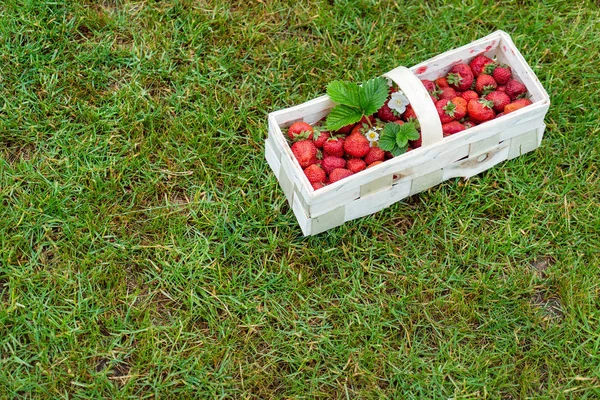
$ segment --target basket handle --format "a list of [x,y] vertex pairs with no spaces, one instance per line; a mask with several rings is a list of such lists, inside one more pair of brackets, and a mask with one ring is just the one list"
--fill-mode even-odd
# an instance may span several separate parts
[[429,94],[418,77],[406,67],[400,66],[383,75],[396,83],[407,97],[418,119],[421,128],[422,142],[422,146],[426,146],[431,145],[443,139],[442,127],[437,110]]

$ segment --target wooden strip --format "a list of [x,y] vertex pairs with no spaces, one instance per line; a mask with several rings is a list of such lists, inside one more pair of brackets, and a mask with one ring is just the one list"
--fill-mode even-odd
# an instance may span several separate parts
[[272,149],[270,144],[267,140],[265,143],[265,159],[267,160],[268,164],[275,175],[278,180],[279,178],[280,170],[281,166],[280,162],[278,158]]
[[350,204],[356,199],[360,197],[360,187],[356,187],[349,190],[341,192],[336,192],[336,195],[319,202],[314,203],[309,205],[309,214],[311,218],[327,213],[333,209],[337,208],[341,205]]
[[305,237],[306,236],[310,235],[311,222],[308,218],[303,209],[301,204],[300,204],[298,196],[294,196],[293,201],[292,210],[303,233]]
[[313,235],[317,234],[338,226],[342,225],[345,221],[344,219],[345,215],[345,206],[340,206],[322,215],[312,218],[310,234]]
[[457,148],[452,148],[436,157],[425,160],[422,164],[397,172],[395,175],[394,183],[408,181],[412,180],[420,176],[428,174],[436,170],[438,170],[456,161],[468,156],[469,145],[464,145]]
[[279,176],[279,183],[290,206],[293,207],[294,185],[292,181],[286,172],[282,165],[280,169]]
[[394,185],[389,188],[351,202],[345,207],[346,209],[345,220],[348,221],[368,215],[372,214],[385,208],[409,196],[411,185],[411,181],[407,181]]
[[538,137],[538,129],[535,129],[516,137],[514,137],[510,140],[509,145],[508,159],[512,159],[524,154],[535,149],[539,146]]
[[391,188],[392,184],[392,175],[388,175],[374,180],[364,184],[360,188],[360,197],[367,196],[373,193],[387,188]]
[[444,168],[443,173],[443,180],[446,180],[457,177],[462,177],[467,179],[484,171],[507,159],[509,154],[509,142],[504,142],[496,148],[487,152],[477,155],[461,161],[458,161]]
[[484,139],[470,144],[469,149],[469,156],[473,156],[478,155],[493,149],[497,147],[500,141],[500,131],[498,133],[492,136],[488,137]]
[[285,127],[296,121],[303,120],[306,116],[315,114],[327,109],[331,109],[335,104],[325,95],[310,101],[288,108],[274,112],[270,114],[275,120],[278,125]]
[[412,182],[411,186],[410,195],[413,195],[417,193],[421,192],[441,183],[444,179],[443,178],[443,169],[439,169],[434,171],[416,178]]

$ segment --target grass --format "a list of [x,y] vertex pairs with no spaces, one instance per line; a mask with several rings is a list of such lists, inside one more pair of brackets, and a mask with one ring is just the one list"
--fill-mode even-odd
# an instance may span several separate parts
[[[6,0],[0,4],[0,392],[1,398],[435,398],[594,399],[600,397],[600,181],[599,76],[595,54],[600,52],[597,30],[600,11],[597,2],[445,2],[409,3],[358,1],[279,2],[67,0]],[[552,98],[544,140],[539,150],[502,164],[466,182],[454,179],[373,215],[310,238],[304,238],[263,155],[267,113],[323,95],[327,82],[334,79],[364,80],[401,65],[410,66],[498,29],[508,31]]]

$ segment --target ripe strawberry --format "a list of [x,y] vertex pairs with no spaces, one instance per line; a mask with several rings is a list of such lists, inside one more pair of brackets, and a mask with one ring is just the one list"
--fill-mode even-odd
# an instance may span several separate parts
[[394,158],[394,156],[391,152],[387,151],[385,153],[385,160],[388,160]]
[[353,175],[353,172],[347,169],[343,168],[335,168],[331,173],[329,177],[329,182],[332,184],[336,182],[349,176]]
[[511,100],[515,100],[518,97],[523,95],[527,93],[527,89],[525,85],[520,82],[513,79],[510,79],[506,84],[506,94],[509,96]]
[[370,148],[370,144],[366,137],[361,134],[355,133],[348,136],[344,142],[344,151],[349,155],[354,157],[361,158],[365,156],[369,152]]
[[357,158],[352,158],[347,161],[346,168],[354,173],[357,173],[365,169],[367,164],[366,163],[363,159]]
[[324,143],[330,138],[330,136],[328,132],[322,132],[316,131],[314,132],[313,133],[313,142],[318,149],[324,148],[323,147]]
[[486,100],[491,100],[494,104],[493,108],[497,112],[502,112],[506,105],[510,103],[510,98],[506,93],[498,91],[493,91],[488,94],[485,97]]
[[321,163],[321,165],[324,170],[327,174],[331,174],[332,171],[337,168],[345,168],[346,166],[346,160],[340,157],[332,156],[326,156]]
[[498,113],[495,118],[498,118],[503,116],[507,114],[504,112],[500,112],[502,113]]
[[312,183],[312,186],[314,190],[317,190],[322,188],[326,186],[324,183],[319,182],[317,183]]
[[496,91],[506,92],[506,85],[498,85],[498,88],[497,86]]
[[435,83],[438,87],[438,88],[442,89],[446,87],[449,87],[449,84],[446,77],[441,77],[437,79],[436,78]]
[[493,64],[494,62],[492,59],[482,54],[481,54],[473,58],[469,64],[470,67],[475,77],[479,76],[480,75],[485,72],[484,71],[485,67],[489,64]]
[[478,123],[484,122],[492,119],[495,117],[495,113],[493,109],[493,102],[483,99],[478,100],[469,100],[467,108],[470,119],[471,119]]
[[389,100],[378,110],[377,114],[379,119],[385,122],[390,122],[398,120],[400,118],[396,113],[395,111],[391,109],[388,105]]
[[446,137],[462,131],[466,129],[465,128],[459,121],[451,121],[451,122],[444,124],[442,124],[443,136]]
[[456,90],[464,91],[469,89],[473,82],[474,77],[471,68],[466,64],[457,64],[451,68],[447,76],[448,83]]
[[330,156],[343,157],[344,153],[344,138],[331,138],[323,144],[323,150],[326,156]]
[[443,99],[436,102],[436,108],[442,124],[450,122],[454,120],[463,118],[466,114],[467,108],[467,101],[461,97],[456,97],[451,100]]
[[303,139],[312,139],[313,130],[312,126],[305,122],[300,121],[292,124],[288,129],[288,136],[291,140],[295,140],[296,136],[300,135],[305,132],[307,133]]
[[472,99],[478,99],[479,97],[479,96],[475,91],[471,90],[468,90],[461,93],[460,96],[461,97],[468,101]]
[[504,109],[504,114],[506,114],[510,113],[527,106],[533,103],[532,102],[532,101],[526,98],[521,98],[523,99],[518,99],[507,105]]
[[316,163],[317,150],[315,146],[311,140],[303,140],[294,143],[291,148],[294,155],[302,168],[305,168],[312,164]]
[[458,96],[450,100],[455,105],[454,114],[454,118],[455,120],[459,120],[465,117],[467,113],[467,109],[468,101],[461,97]]
[[451,99],[457,96],[457,94],[455,90],[451,87],[447,87],[447,88],[442,89],[440,95],[439,94],[440,99]]
[[385,159],[385,151],[378,147],[372,147],[367,155],[365,156],[364,161],[365,161],[367,165],[369,165],[376,161],[384,161]]
[[477,77],[475,85],[475,91],[481,95],[485,95],[490,92],[495,90],[498,86],[497,83],[491,75],[486,74],[482,74]]
[[477,125],[477,123],[471,120],[468,120],[462,123],[466,130],[467,129],[471,128]]
[[341,128],[337,131],[334,133],[341,135],[348,135],[352,130],[354,128],[356,124],[351,124]]
[[326,178],[326,174],[324,170],[318,165],[317,164],[313,164],[304,169],[304,172],[308,179],[310,183],[317,183],[321,182],[321,183],[325,182]]
[[403,119],[406,121],[408,121],[412,119],[417,119],[416,112],[415,114],[414,110],[410,104],[408,106],[407,104],[406,110],[403,115]]
[[503,85],[507,83],[512,77],[512,72],[510,67],[501,63],[494,68],[492,75],[496,81],[499,85]]
[[423,85],[429,93],[430,92],[434,91],[437,89],[435,84],[433,81],[427,80],[421,80],[421,81]]
[[413,149],[414,149],[418,148],[422,146],[422,136],[420,135],[419,139],[415,140],[410,140],[409,143],[409,147]]

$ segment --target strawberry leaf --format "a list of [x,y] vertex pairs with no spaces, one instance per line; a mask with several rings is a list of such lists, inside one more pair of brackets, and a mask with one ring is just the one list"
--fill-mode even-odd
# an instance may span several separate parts
[[408,145],[401,147],[396,146],[391,152],[394,156],[398,156],[405,153],[408,149]]
[[327,89],[327,94],[332,101],[336,103],[348,106],[355,108],[359,108],[360,106],[359,87],[356,83],[339,81],[333,81],[328,84]]
[[365,82],[358,90],[360,108],[361,108],[365,115],[371,115],[378,111],[383,105],[387,99],[389,89],[387,82],[384,78],[378,77]]
[[400,125],[393,123],[387,123],[384,127],[382,131],[378,143],[378,145],[382,150],[394,152],[393,151],[397,146],[396,140],[396,136],[400,128]]
[[328,115],[326,121],[326,128],[331,131],[336,131],[345,126],[358,122],[362,118],[363,114],[361,110],[356,108],[351,107],[346,105],[336,105],[331,111]]
[[396,145],[399,147],[404,147],[408,145],[408,139],[406,136],[402,135],[397,135],[396,138]]

